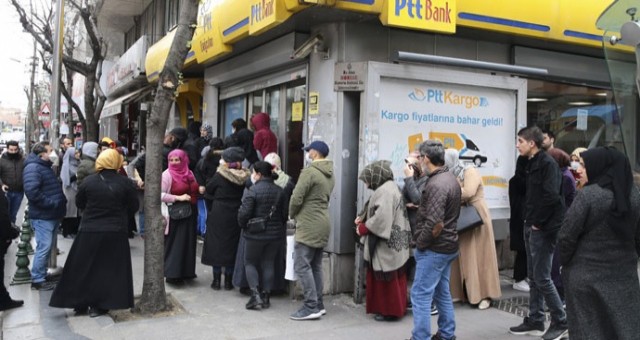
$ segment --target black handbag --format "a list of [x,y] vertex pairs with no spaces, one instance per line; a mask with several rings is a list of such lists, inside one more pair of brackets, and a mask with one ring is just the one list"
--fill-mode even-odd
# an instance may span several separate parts
[[250,234],[257,234],[266,231],[267,225],[272,216],[276,209],[276,205],[278,204],[280,197],[280,193],[279,193],[274,204],[271,206],[270,211],[268,215],[264,217],[257,217],[249,219],[246,226],[245,231]]
[[457,231],[459,234],[473,229],[483,224],[483,222],[480,216],[475,207],[468,205],[463,205],[460,210],[460,214],[457,223]]
[[190,202],[175,202],[168,206],[169,215],[171,219],[176,220],[180,220],[188,218],[192,215],[192,210]]

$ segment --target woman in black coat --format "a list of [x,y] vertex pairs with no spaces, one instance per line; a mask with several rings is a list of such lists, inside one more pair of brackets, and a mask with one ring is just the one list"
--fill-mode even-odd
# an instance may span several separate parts
[[131,181],[117,172],[122,165],[123,157],[115,150],[109,149],[100,153],[96,161],[97,173],[86,177],[78,189],[76,200],[77,208],[84,210],[78,233],[69,252],[60,281],[54,291],[49,306],[63,308],[73,308],[78,313],[84,313],[90,307],[90,317],[102,315],[111,309],[124,309],[133,307],[133,283],[130,251],[127,234],[127,219],[130,214],[134,214],[138,208],[138,201],[135,187]]
[[240,207],[246,179],[250,176],[248,170],[240,168],[232,168],[244,160],[244,151],[238,147],[232,147],[224,150],[222,155],[223,163],[219,166],[215,175],[207,182],[206,192],[214,199],[207,218],[207,225],[201,259],[203,264],[213,266],[213,280],[211,287],[215,290],[220,290],[222,267],[225,267],[225,276],[224,289],[229,290],[233,289],[232,280],[235,260],[240,234],[237,218],[237,214]]
[[194,174],[199,186],[200,194],[203,195],[206,202],[207,209],[209,210],[213,201],[213,197],[206,193],[206,184],[216,173],[222,157],[222,152],[224,148],[222,139],[218,137],[213,137],[208,146],[209,148],[205,155],[198,161]]
[[[278,177],[272,170],[272,165],[262,160],[254,164],[251,180],[254,184],[249,190],[245,191],[238,214],[238,223],[241,228],[245,229],[244,238],[246,238],[244,260],[247,279],[251,292],[251,297],[246,305],[246,309],[254,309],[258,307],[266,308],[270,306],[270,293],[273,285],[275,260],[277,253],[284,243],[286,235],[285,224],[287,217],[286,196],[283,189],[273,182]],[[248,224],[252,218],[267,217],[264,231],[254,232]],[[262,294],[257,290],[262,280]],[[261,281],[258,272],[263,273]]]

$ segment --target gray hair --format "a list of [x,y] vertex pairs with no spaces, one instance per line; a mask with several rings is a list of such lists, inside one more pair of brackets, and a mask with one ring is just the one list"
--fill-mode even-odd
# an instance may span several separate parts
[[420,144],[419,149],[420,155],[428,157],[431,163],[436,166],[440,166],[444,165],[444,155],[445,153],[443,144],[437,140],[427,140]]

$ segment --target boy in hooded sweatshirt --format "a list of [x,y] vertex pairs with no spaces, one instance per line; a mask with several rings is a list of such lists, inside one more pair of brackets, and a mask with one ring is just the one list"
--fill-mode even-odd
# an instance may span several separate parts
[[251,117],[250,121],[254,129],[254,137],[253,142],[254,148],[258,153],[258,157],[262,160],[267,155],[271,153],[277,153],[277,137],[270,129],[270,116],[266,113],[262,112],[256,114]]

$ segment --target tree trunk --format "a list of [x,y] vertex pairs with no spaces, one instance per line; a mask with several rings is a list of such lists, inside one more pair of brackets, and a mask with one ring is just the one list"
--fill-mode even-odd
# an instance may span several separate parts
[[181,2],[181,10],[175,36],[162,72],[159,79],[158,88],[147,124],[145,181],[145,246],[143,290],[141,298],[134,310],[143,314],[157,313],[166,309],[166,293],[164,283],[164,221],[160,211],[160,206],[162,163],[162,145],[171,106],[174,101],[179,79],[178,75],[184,64],[193,34],[196,21],[199,0],[190,0]]

